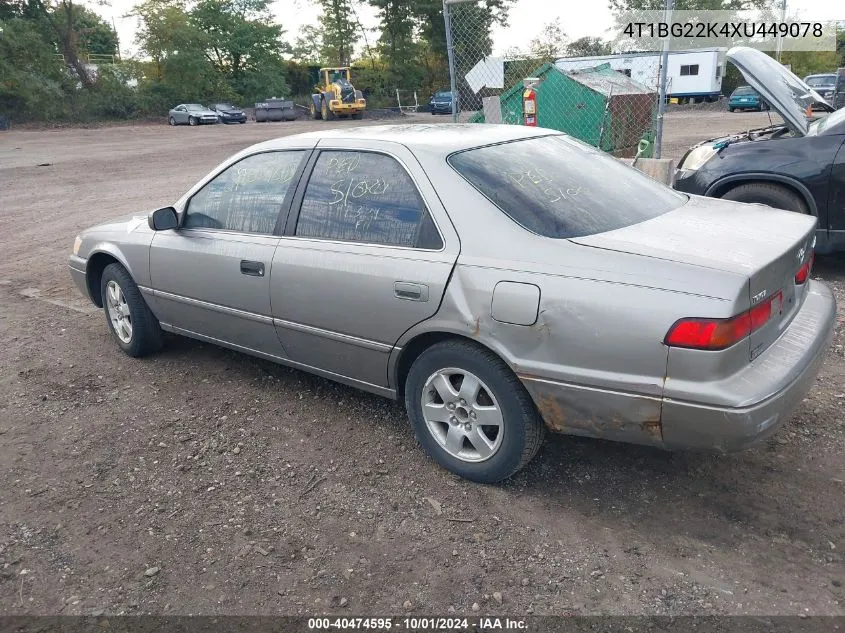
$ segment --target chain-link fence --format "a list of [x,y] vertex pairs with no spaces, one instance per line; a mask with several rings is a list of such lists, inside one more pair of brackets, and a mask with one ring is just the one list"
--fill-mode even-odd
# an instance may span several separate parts
[[655,139],[660,118],[658,114],[661,53],[567,58],[556,56],[558,46],[550,44],[548,50],[511,48],[502,55],[491,55],[490,14],[476,2],[450,2],[446,1],[445,12],[452,85],[455,95],[456,120],[473,123],[533,124],[558,130],[619,157],[654,157]]

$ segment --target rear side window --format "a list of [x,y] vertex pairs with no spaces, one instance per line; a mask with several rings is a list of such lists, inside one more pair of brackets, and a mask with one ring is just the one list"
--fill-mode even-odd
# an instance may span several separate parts
[[325,151],[320,154],[306,189],[296,228],[296,236],[437,250],[443,245],[435,225],[413,181],[403,167],[393,157],[371,152]]
[[536,234],[557,239],[580,237],[618,229],[654,218],[681,206],[687,201],[687,197],[663,185],[605,153],[568,137],[556,135],[521,140],[463,151],[453,155],[447,160],[456,171],[517,223]]
[[281,151],[262,153],[250,156],[229,167],[209,182],[189,200],[184,224],[184,228],[210,228],[249,233],[272,234],[285,200],[304,155],[304,151]]

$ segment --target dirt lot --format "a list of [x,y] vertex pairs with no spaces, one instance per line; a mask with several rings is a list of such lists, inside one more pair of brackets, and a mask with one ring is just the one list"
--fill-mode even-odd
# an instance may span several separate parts
[[[760,449],[727,456],[679,454],[599,441],[553,436],[531,466],[503,487],[477,486],[442,472],[418,450],[401,406],[308,375],[190,340],[170,338],[163,354],[131,361],[111,342],[103,316],[76,294],[65,265],[77,231],[114,216],[168,204],[226,156],[253,142],[326,124],[298,122],[205,128],[150,126],[0,133],[0,242],[5,263],[0,281],[0,464],[0,614],[164,613],[168,614],[447,613],[500,613],[713,614],[845,614],[845,519],[842,502],[845,485],[845,331],[842,317],[816,386],[790,424]],[[766,114],[670,113],[666,128],[667,147],[680,148],[699,139],[767,121]],[[845,305],[845,258],[822,259],[815,273],[834,285],[840,305]]]

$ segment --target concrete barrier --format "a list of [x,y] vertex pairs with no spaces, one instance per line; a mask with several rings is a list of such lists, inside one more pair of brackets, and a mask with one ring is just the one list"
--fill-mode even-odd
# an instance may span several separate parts
[[627,164],[634,167],[654,179],[671,187],[674,183],[674,173],[675,169],[674,160],[668,159],[638,158],[640,159],[621,159]]

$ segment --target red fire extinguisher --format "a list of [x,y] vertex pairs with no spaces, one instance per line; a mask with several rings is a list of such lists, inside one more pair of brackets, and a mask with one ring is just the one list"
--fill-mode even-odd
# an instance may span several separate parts
[[523,94],[523,111],[524,125],[537,127],[537,110],[536,91],[531,87],[527,87]]

